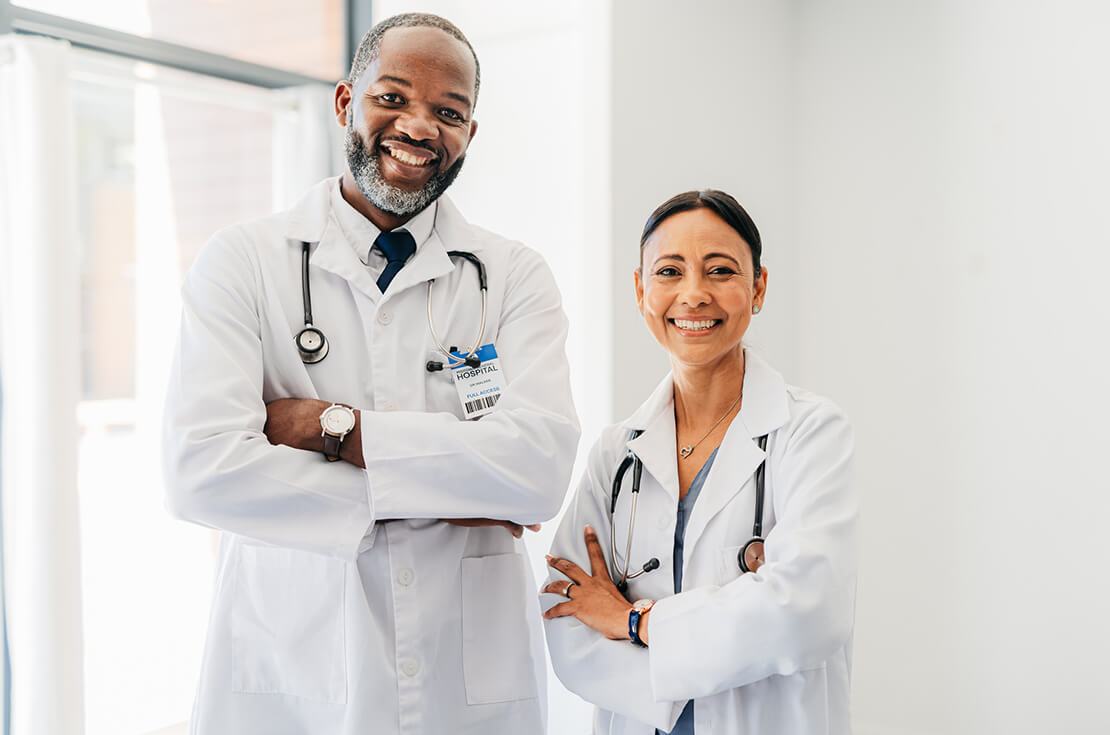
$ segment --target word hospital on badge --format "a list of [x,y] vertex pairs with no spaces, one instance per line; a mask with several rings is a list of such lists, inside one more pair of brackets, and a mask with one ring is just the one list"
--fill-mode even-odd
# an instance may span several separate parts
[[[476,353],[482,364],[473,368],[461,365],[452,369],[453,378],[462,406],[465,419],[478,418],[492,411],[504,390],[505,385],[500,363],[495,347],[492,343],[482,346]],[[466,357],[461,352],[454,352],[460,359]]]

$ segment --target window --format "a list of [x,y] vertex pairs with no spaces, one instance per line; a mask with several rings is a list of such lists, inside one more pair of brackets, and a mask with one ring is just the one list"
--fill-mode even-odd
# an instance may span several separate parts
[[175,43],[243,60],[296,72],[326,80],[338,79],[344,76],[349,60],[344,58],[344,8],[342,0],[319,0],[315,2],[299,2],[295,0],[236,0],[232,2],[181,2],[177,0],[114,0],[91,2],[84,0],[13,0],[14,5],[136,35]]
[[91,53],[81,55],[73,85],[79,188],[82,273],[83,400],[79,406],[79,482],[83,590],[87,735],[145,735],[187,720],[198,680],[215,568],[218,533],[171,519],[163,508],[159,453],[161,408],[178,315],[180,279],[201,246],[218,228],[272,211],[271,143],[275,117],[282,113],[282,98],[264,90],[134,63],[108,62]]

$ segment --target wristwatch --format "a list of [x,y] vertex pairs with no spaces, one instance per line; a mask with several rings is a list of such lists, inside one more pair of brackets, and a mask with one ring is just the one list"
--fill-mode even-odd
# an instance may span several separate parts
[[354,428],[356,421],[355,413],[350,407],[340,404],[333,404],[324,410],[320,416],[324,448],[323,452],[328,461],[339,461],[339,454],[342,441]]
[[646,644],[639,637],[638,629],[641,617],[649,611],[655,603],[655,600],[645,599],[641,599],[634,602],[629,614],[629,640],[635,645],[646,648]]

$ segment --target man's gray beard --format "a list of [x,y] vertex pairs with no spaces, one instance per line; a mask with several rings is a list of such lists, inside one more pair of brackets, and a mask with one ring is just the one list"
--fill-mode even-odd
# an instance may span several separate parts
[[416,191],[405,191],[386,182],[382,175],[380,165],[380,153],[370,151],[361,137],[349,124],[346,128],[345,149],[348,165],[356,184],[364,196],[379,210],[397,216],[409,216],[418,213],[440,197],[453,182],[461,169],[466,156],[460,157],[448,170],[433,175],[425,185]]

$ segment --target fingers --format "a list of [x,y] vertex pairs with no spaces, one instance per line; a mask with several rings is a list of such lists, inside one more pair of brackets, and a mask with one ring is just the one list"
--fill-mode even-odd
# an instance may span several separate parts
[[576,564],[569,560],[547,555],[546,557],[548,565],[565,575],[577,583],[581,584],[590,579],[590,575],[583,570]]
[[586,525],[584,529],[584,535],[586,546],[590,561],[592,575],[597,578],[604,580],[610,580],[609,570],[595,530],[590,525]]
[[574,615],[576,607],[574,601],[569,601],[560,603],[547,610],[544,614],[544,619],[551,619]]
[[526,529],[535,532],[541,531],[541,524],[535,523],[536,524],[530,524],[523,527]]
[[567,596],[568,586],[575,583],[564,580],[555,580],[544,586],[540,591],[544,593],[555,594],[563,596]]

